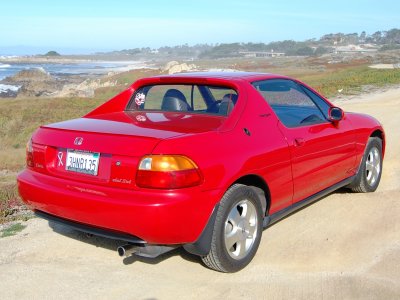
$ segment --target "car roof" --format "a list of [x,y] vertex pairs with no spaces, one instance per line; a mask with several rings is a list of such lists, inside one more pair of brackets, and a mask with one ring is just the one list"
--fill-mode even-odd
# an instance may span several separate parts
[[160,78],[190,78],[215,79],[238,80],[244,80],[250,82],[267,79],[276,78],[287,78],[286,76],[270,73],[253,72],[233,71],[226,72],[222,71],[217,72],[200,72],[178,73],[170,75],[166,75],[154,76]]

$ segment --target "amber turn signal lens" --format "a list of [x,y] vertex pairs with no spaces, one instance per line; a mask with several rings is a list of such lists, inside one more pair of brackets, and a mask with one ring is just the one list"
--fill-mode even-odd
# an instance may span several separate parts
[[188,158],[184,156],[172,155],[153,155],[151,156],[145,156],[141,161],[139,165],[139,170],[158,171],[164,172],[167,171],[177,171],[194,169],[198,168],[194,162]]
[[150,155],[142,158],[139,164],[136,180],[136,184],[141,187],[152,188],[170,189],[188,187],[197,185],[202,182],[202,177],[196,164],[192,160],[187,157],[179,155]]

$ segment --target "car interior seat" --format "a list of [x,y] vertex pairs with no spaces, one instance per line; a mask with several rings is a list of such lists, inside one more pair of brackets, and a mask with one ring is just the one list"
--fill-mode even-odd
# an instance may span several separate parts
[[162,101],[161,109],[167,111],[187,111],[192,110],[190,106],[187,102],[186,98],[182,92],[176,89],[169,89],[165,94]]
[[238,98],[238,95],[236,94],[226,94],[221,101],[220,106],[219,104],[219,109],[218,113],[222,115],[229,115],[236,103]]

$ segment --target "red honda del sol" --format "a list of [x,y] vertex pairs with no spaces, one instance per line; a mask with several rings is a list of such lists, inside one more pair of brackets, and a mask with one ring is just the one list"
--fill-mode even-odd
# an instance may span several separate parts
[[235,272],[249,264],[258,249],[263,229],[293,212],[339,188],[346,187],[356,192],[374,192],[377,188],[381,177],[385,143],[384,130],[378,121],[367,115],[345,112],[307,85],[295,79],[273,74],[238,72],[197,72],[140,79],[126,90],[86,115],[80,118],[42,126],[35,131],[27,145],[26,169],[18,175],[18,186],[21,197],[34,211],[37,216],[92,234],[124,241],[118,249],[120,255],[137,255],[153,257],[180,246],[190,253],[200,256],[206,266],[222,272]]

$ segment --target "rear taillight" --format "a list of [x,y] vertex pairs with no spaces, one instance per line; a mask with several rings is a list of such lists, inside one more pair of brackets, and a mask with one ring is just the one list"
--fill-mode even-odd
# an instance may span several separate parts
[[136,177],[136,184],[140,187],[148,188],[171,189],[189,187],[199,185],[202,181],[202,177],[200,171],[195,163],[187,157],[178,155],[150,155],[142,158],[139,165]]
[[26,147],[26,163],[28,167],[34,167],[33,151],[32,140],[30,139],[27,144]]

